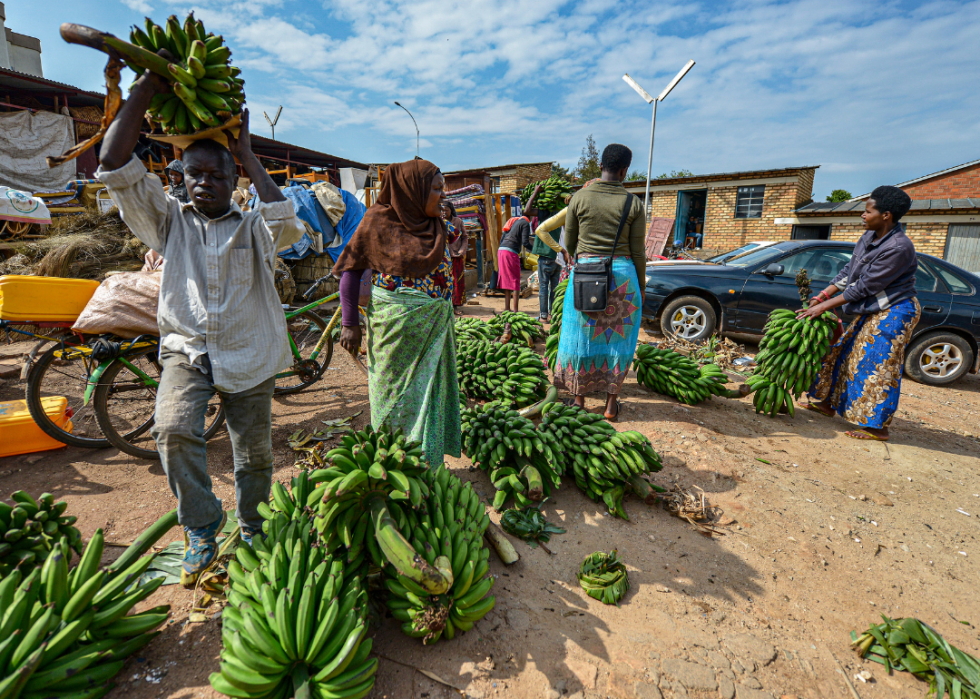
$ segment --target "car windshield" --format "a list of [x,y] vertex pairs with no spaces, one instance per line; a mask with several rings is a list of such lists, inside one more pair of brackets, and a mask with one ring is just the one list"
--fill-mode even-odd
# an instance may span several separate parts
[[787,248],[792,247],[792,243],[777,243],[779,244],[763,248],[752,250],[730,259],[724,262],[725,266],[730,266],[742,268],[753,266],[765,262],[786,252]]
[[758,247],[757,243],[750,243],[739,248],[718,255],[707,259],[706,262],[719,263],[723,263],[727,260],[745,253]]

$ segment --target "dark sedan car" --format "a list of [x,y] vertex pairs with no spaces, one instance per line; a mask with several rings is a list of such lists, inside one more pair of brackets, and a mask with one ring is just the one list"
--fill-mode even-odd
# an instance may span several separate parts
[[[745,253],[722,264],[659,264],[648,269],[643,310],[644,319],[659,320],[663,332],[691,340],[703,340],[715,332],[761,334],[769,312],[775,308],[797,308],[801,305],[794,277],[804,267],[810,276],[814,293],[826,287],[850,259],[855,244],[841,241],[811,241],[786,241]],[[914,380],[933,385],[947,384],[978,370],[978,336],[980,332],[980,277],[932,256],[919,253],[916,289],[922,312],[906,354],[905,371]],[[853,318],[844,314],[845,323]]]

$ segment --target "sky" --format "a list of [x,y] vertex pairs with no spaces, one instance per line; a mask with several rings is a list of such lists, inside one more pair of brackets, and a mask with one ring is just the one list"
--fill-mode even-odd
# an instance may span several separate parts
[[556,161],[573,168],[590,133],[600,148],[616,141],[633,149],[633,169],[646,170],[652,109],[621,78],[627,72],[655,96],[690,58],[697,65],[658,107],[653,173],[684,169],[699,174],[818,165],[813,197],[818,201],[838,187],[860,195],[880,184],[900,182],[980,158],[980,0],[916,2],[819,0],[694,2],[615,0],[411,0],[302,0],[204,0],[190,3],[177,0],[5,0],[7,28],[40,38],[45,77],[92,90],[102,89],[104,56],[90,49],[66,44],[57,33],[61,22],[83,23],[125,37],[147,14],[162,25],[168,15],[194,11],[210,31],[223,34],[244,77],[254,133],[271,135],[262,113],[284,107],[276,129],[277,139],[362,162],[394,162],[415,156],[416,134],[411,118],[392,102],[401,101],[418,121],[420,154],[446,171],[524,162]]

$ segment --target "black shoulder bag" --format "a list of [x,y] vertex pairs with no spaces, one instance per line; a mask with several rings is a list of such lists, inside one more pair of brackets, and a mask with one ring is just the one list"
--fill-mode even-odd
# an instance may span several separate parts
[[628,193],[614,243],[609,257],[585,262],[575,262],[573,281],[573,302],[575,310],[582,312],[591,312],[604,311],[607,307],[607,294],[612,281],[612,261],[623,229],[632,206],[633,195]]

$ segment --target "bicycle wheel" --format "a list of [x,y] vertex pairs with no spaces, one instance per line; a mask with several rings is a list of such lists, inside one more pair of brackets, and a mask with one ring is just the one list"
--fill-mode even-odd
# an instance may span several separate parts
[[312,353],[323,335],[327,325],[325,321],[313,312],[307,311],[287,320],[287,330],[296,347],[296,352],[293,353],[293,367],[277,375],[274,393],[280,395],[296,393],[317,382],[331,361],[333,348],[333,341],[329,336],[325,336],[325,342],[316,359],[311,358]]
[[[102,375],[95,392],[94,405],[99,425],[110,443],[124,453],[148,460],[160,460],[156,443],[150,431],[154,423],[156,395],[161,369],[157,356],[157,348],[153,347],[124,356],[132,368],[119,359],[114,360]],[[209,402],[205,416],[205,440],[210,439],[220,428],[224,421],[224,413],[219,396],[215,394]]]
[[[90,370],[95,367],[88,355],[81,355],[76,358],[63,359],[54,355],[63,347],[55,343],[45,351],[31,367],[27,379],[26,400],[30,414],[41,430],[51,437],[68,445],[89,448],[107,448],[111,444],[101,433],[92,403],[85,405],[84,396]],[[65,396],[74,431],[70,433],[58,426],[43,410],[42,401],[46,397]]]

